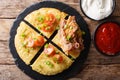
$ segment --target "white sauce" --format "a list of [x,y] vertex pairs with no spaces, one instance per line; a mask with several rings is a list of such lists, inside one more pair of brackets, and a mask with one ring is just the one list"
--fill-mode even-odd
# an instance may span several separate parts
[[81,5],[84,12],[87,16],[95,20],[99,20],[103,19],[107,17],[112,13],[113,9],[113,0],[82,0],[81,2],[83,3]]

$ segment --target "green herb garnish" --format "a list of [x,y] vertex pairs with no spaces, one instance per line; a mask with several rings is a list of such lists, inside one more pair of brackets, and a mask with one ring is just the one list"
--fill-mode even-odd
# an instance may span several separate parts
[[49,55],[45,54],[47,58],[48,56],[49,58]]
[[22,42],[22,46],[25,47],[27,45],[23,43]]
[[46,27],[48,25],[44,23],[43,25],[42,23],[42,27]]
[[31,50],[34,50],[34,48],[31,48]]
[[38,21],[42,23],[44,20],[45,19],[44,16],[40,16],[39,18],[38,16]]
[[55,57],[52,59],[55,61],[59,60]]
[[35,40],[37,40],[37,38],[32,38]]
[[43,67],[40,65],[39,66],[42,70]]
[[27,42],[23,42],[22,45],[24,48],[27,44]]
[[49,27],[44,28],[47,30],[48,30],[51,28]]
[[59,51],[56,51],[56,54],[59,54]]
[[71,38],[71,36],[69,35],[67,35],[66,39],[69,41]]
[[46,61],[46,64],[49,65],[52,63],[50,61]]
[[45,65],[48,65],[51,69],[53,66],[53,64],[49,61],[44,62],[47,64]]
[[65,29],[69,26],[67,25],[65,25],[64,28]]
[[25,49],[25,52],[29,52],[29,49]]
[[42,35],[41,31],[40,34],[41,35]]
[[86,34],[83,30],[82,33],[82,35],[85,35]]
[[71,31],[73,28],[73,26],[70,26]]
[[58,59],[54,57],[53,59],[56,64],[58,60]]
[[48,45],[50,44],[45,44],[45,48],[48,48]]
[[56,17],[59,21],[61,16],[59,15],[58,15]]
[[39,26],[37,26],[37,29],[40,30],[42,28]]
[[71,55],[70,58],[71,60],[75,60]]
[[56,28],[56,30],[59,30],[60,29],[59,24]]
[[24,38],[26,37],[26,36],[23,32],[21,36]]
[[47,18],[44,20],[49,21],[49,17],[45,17]]

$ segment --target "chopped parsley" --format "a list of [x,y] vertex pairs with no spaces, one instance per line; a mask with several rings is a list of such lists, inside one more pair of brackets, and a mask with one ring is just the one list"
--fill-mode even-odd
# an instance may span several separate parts
[[47,18],[44,20],[49,21],[49,17],[45,17]]
[[37,26],[37,29],[40,30],[42,28],[39,26]]
[[59,24],[56,28],[56,30],[59,30],[60,29]]
[[38,26],[37,27],[38,30],[42,29],[42,28],[47,26],[48,25],[44,23]]
[[43,28],[47,26],[47,24],[43,23],[42,25],[41,23],[41,28]]
[[37,38],[32,38],[35,40],[37,40]]
[[47,65],[51,68],[53,68],[54,65],[49,61],[44,62],[47,64],[45,65]]
[[27,42],[23,42],[22,45],[24,48],[27,44]]
[[55,57],[52,59],[55,61],[59,60]]
[[70,26],[71,31],[73,28],[73,26]]
[[45,48],[49,48],[48,47],[49,44],[46,44],[45,47]]
[[58,61],[58,60],[55,56],[53,59],[56,64]]
[[67,35],[66,39],[69,41],[71,38],[71,36]]
[[64,28],[65,29],[69,26],[67,25],[65,25]]
[[44,23],[43,22],[42,27],[46,27],[48,25]]
[[47,27],[44,29],[49,30],[50,30],[50,27]]
[[38,21],[42,23],[44,20],[45,19],[44,16],[39,16],[38,19]]
[[40,34],[41,35],[42,35],[41,31]]
[[56,54],[59,54],[59,51],[56,51]]
[[57,15],[56,17],[59,21],[60,19],[60,15]]
[[74,59],[71,55],[70,58],[71,60],[75,60],[75,57]]
[[85,35],[86,34],[83,30],[82,33],[82,35]]
[[29,49],[25,49],[25,52],[29,52]]
[[42,70],[43,67],[40,65],[39,66]]
[[31,48],[31,50],[34,50],[34,48]]
[[23,32],[21,36],[24,38],[26,37],[26,36]]

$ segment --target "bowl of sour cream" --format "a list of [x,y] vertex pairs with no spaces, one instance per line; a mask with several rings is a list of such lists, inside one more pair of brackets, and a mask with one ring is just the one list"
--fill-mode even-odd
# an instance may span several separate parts
[[102,20],[109,17],[111,14],[112,16],[112,14],[114,11],[116,3],[115,0],[80,0],[80,7],[84,15],[93,20],[98,20],[96,21]]

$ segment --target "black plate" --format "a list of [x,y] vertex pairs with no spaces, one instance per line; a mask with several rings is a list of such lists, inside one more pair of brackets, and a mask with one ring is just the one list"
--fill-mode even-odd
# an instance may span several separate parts
[[[11,53],[15,60],[16,65],[25,73],[32,78],[36,80],[64,80],[73,76],[80,72],[83,68],[83,64],[85,61],[88,55],[90,45],[91,41],[90,33],[88,27],[86,23],[77,11],[73,8],[63,3],[55,1],[45,1],[38,3],[31,6],[27,8],[18,16],[13,24],[13,25],[10,32],[10,36],[9,45]],[[61,11],[68,13],[69,15],[73,15],[76,16],[76,20],[81,29],[81,30],[85,31],[86,34],[83,36],[84,40],[84,44],[85,48],[81,53],[81,54],[75,61],[70,68],[64,71],[63,72],[53,76],[48,76],[42,75],[32,70],[32,68],[28,65],[25,64],[18,55],[18,54],[15,47],[14,40],[16,33],[18,27],[21,21],[23,21],[24,17],[30,13],[31,12],[40,8],[42,8],[43,7],[49,7],[59,9]]]

